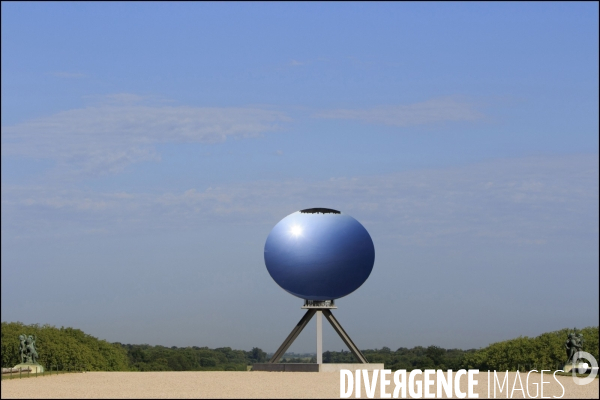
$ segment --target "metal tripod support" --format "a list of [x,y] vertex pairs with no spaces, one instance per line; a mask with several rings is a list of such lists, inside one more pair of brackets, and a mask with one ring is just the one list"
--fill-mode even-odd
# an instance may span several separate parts
[[321,315],[324,315],[333,328],[360,363],[367,364],[367,360],[360,350],[359,350],[331,312],[330,309],[335,308],[333,301],[306,301],[304,307],[307,311],[269,361],[269,363],[277,363],[310,321],[315,314],[317,315],[317,363],[322,364],[322,330]]

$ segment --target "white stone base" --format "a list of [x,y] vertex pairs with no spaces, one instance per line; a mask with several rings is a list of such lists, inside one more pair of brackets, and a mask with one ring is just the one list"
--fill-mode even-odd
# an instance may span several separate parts
[[18,373],[20,368],[22,373],[33,373],[31,374],[39,373],[37,374],[44,372],[44,367],[38,364],[32,364],[22,363],[13,367],[13,373]]
[[366,364],[358,363],[345,363],[341,364],[327,363],[318,364],[314,363],[260,363],[258,364],[253,364],[252,371],[278,372],[338,372],[341,370],[349,370],[353,372],[357,370],[363,370],[372,371],[376,369],[384,369],[384,363],[370,363]]
[[[575,367],[577,373],[584,373],[589,369],[589,365],[586,363],[578,363],[574,365],[572,364],[565,364],[563,368],[564,372],[571,372]],[[581,371],[581,372],[578,371],[582,370]]]
[[384,363],[371,363],[367,364],[353,363],[324,363],[319,366],[319,372],[338,372],[342,370],[349,370],[353,372],[356,370],[365,370],[369,371],[378,370],[384,370]]

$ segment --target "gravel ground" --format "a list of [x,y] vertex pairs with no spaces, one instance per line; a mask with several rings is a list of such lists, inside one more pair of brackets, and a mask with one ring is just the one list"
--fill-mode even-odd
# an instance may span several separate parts
[[[6,398],[340,398],[340,373],[254,372],[86,372],[24,379],[2,380],[1,397]],[[564,398],[598,398],[599,393],[598,379],[585,386],[576,385],[570,376],[556,376],[564,387]],[[544,375],[544,397],[560,397],[563,392],[560,386],[551,375]],[[487,398],[487,371],[476,376],[478,383],[474,390],[481,398]],[[532,383],[540,383],[541,374],[531,373],[529,384],[530,395],[535,396],[536,386]],[[516,372],[510,372],[508,381],[510,391],[516,378]],[[515,390],[508,398],[523,398],[523,392]],[[502,393],[497,390],[496,398],[507,398],[506,387]],[[466,392],[466,380],[464,376],[461,380],[461,390]],[[392,378],[391,387],[387,387],[387,393],[393,393],[394,386]],[[379,385],[378,384],[374,396],[380,398]],[[524,387],[527,374],[520,374]],[[362,398],[367,398],[364,386],[361,391]],[[500,373],[500,379],[504,379],[504,373]],[[516,389],[520,387],[517,379]],[[492,388],[490,398],[494,397]],[[436,393],[435,384],[432,393]],[[530,398],[525,390],[525,397]],[[354,391],[350,398],[355,398]]]

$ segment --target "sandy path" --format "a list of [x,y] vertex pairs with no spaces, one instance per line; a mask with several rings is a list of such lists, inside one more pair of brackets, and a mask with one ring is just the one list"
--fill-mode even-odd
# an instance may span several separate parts
[[[2,381],[1,398],[8,398],[340,398],[340,373],[245,372],[89,372]],[[597,378],[593,383],[583,386],[576,385],[570,376],[556,376],[565,388],[564,398],[598,398],[599,394]],[[545,374],[544,397],[561,396],[562,389],[552,376]],[[487,371],[477,375],[478,382],[475,392],[479,394],[479,398],[487,398]],[[540,374],[531,373],[529,385],[530,393],[534,397],[536,387],[533,383],[537,383],[539,389]],[[516,377],[516,373],[509,373],[509,389],[511,389]],[[508,398],[523,398],[522,391],[516,391]],[[506,391],[496,393],[496,398],[506,398]],[[379,383],[375,392],[375,398],[380,398]],[[392,393],[394,386],[392,379],[392,386],[387,388],[387,393]],[[367,398],[364,386],[361,391],[362,398]],[[461,386],[462,391],[466,392],[466,380]],[[524,387],[526,374],[520,374]],[[431,392],[436,393],[435,384]],[[354,391],[351,398],[355,398]]]

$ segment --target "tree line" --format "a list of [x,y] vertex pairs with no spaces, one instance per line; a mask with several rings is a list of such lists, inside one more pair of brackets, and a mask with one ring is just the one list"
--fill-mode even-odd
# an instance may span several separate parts
[[[30,326],[19,322],[2,322],[1,337],[1,357],[2,367],[10,367],[19,363],[19,334],[35,335],[40,364],[47,368],[51,366],[84,365],[89,371],[245,371],[249,365],[267,361],[270,355],[256,347],[249,351],[237,350],[226,347],[211,349],[207,347],[177,347],[153,346],[146,344],[133,344],[111,343],[91,336],[78,329],[35,324]],[[503,370],[557,369],[566,359],[564,344],[570,329],[564,329],[547,333],[533,338],[523,337],[495,343],[480,349],[446,349],[436,346],[406,348],[402,347],[394,351],[387,347],[362,351],[370,363],[383,363],[386,369],[397,370],[429,369],[456,370],[460,369]],[[598,327],[588,327],[577,331],[582,333],[584,339],[583,350],[591,354],[598,360],[599,346]],[[322,354],[324,363],[354,363],[356,358],[348,351],[327,351]],[[280,362],[316,362],[316,357],[300,357],[293,355],[283,358]]]
[[61,369],[71,365],[86,365],[87,370],[104,371],[125,371],[130,370],[126,349],[119,345],[95,338],[78,329],[67,327],[58,328],[48,325],[41,326],[38,324],[28,325],[18,322],[1,322],[1,359],[2,367],[11,367],[20,363],[19,342],[19,335],[23,334],[36,336],[36,347],[38,355],[38,363],[48,369],[57,366]]
[[234,350],[229,347],[210,349],[206,347],[176,347],[152,346],[145,344],[140,345],[130,344],[119,344],[122,348],[126,349],[129,365],[132,370],[145,371],[246,371],[248,365],[266,361],[266,353],[260,349],[256,347],[249,351],[239,350]]
[[[545,369],[554,370],[559,369],[567,359],[565,344],[568,334],[574,330],[567,328],[542,334],[536,337],[520,337],[513,339],[494,343],[484,348],[464,350],[460,349],[445,349],[437,346],[406,348],[402,347],[394,351],[386,347],[373,350],[362,350],[369,363],[383,363],[386,369],[396,370],[401,369],[409,370],[418,369],[435,369],[448,370],[471,369],[505,371],[524,371],[534,369],[540,370]],[[576,330],[584,337],[583,351],[590,353],[596,360],[600,360],[599,355],[599,331],[597,326]],[[340,363],[355,362],[352,354],[346,351],[336,352],[327,352],[323,353],[323,363]]]

